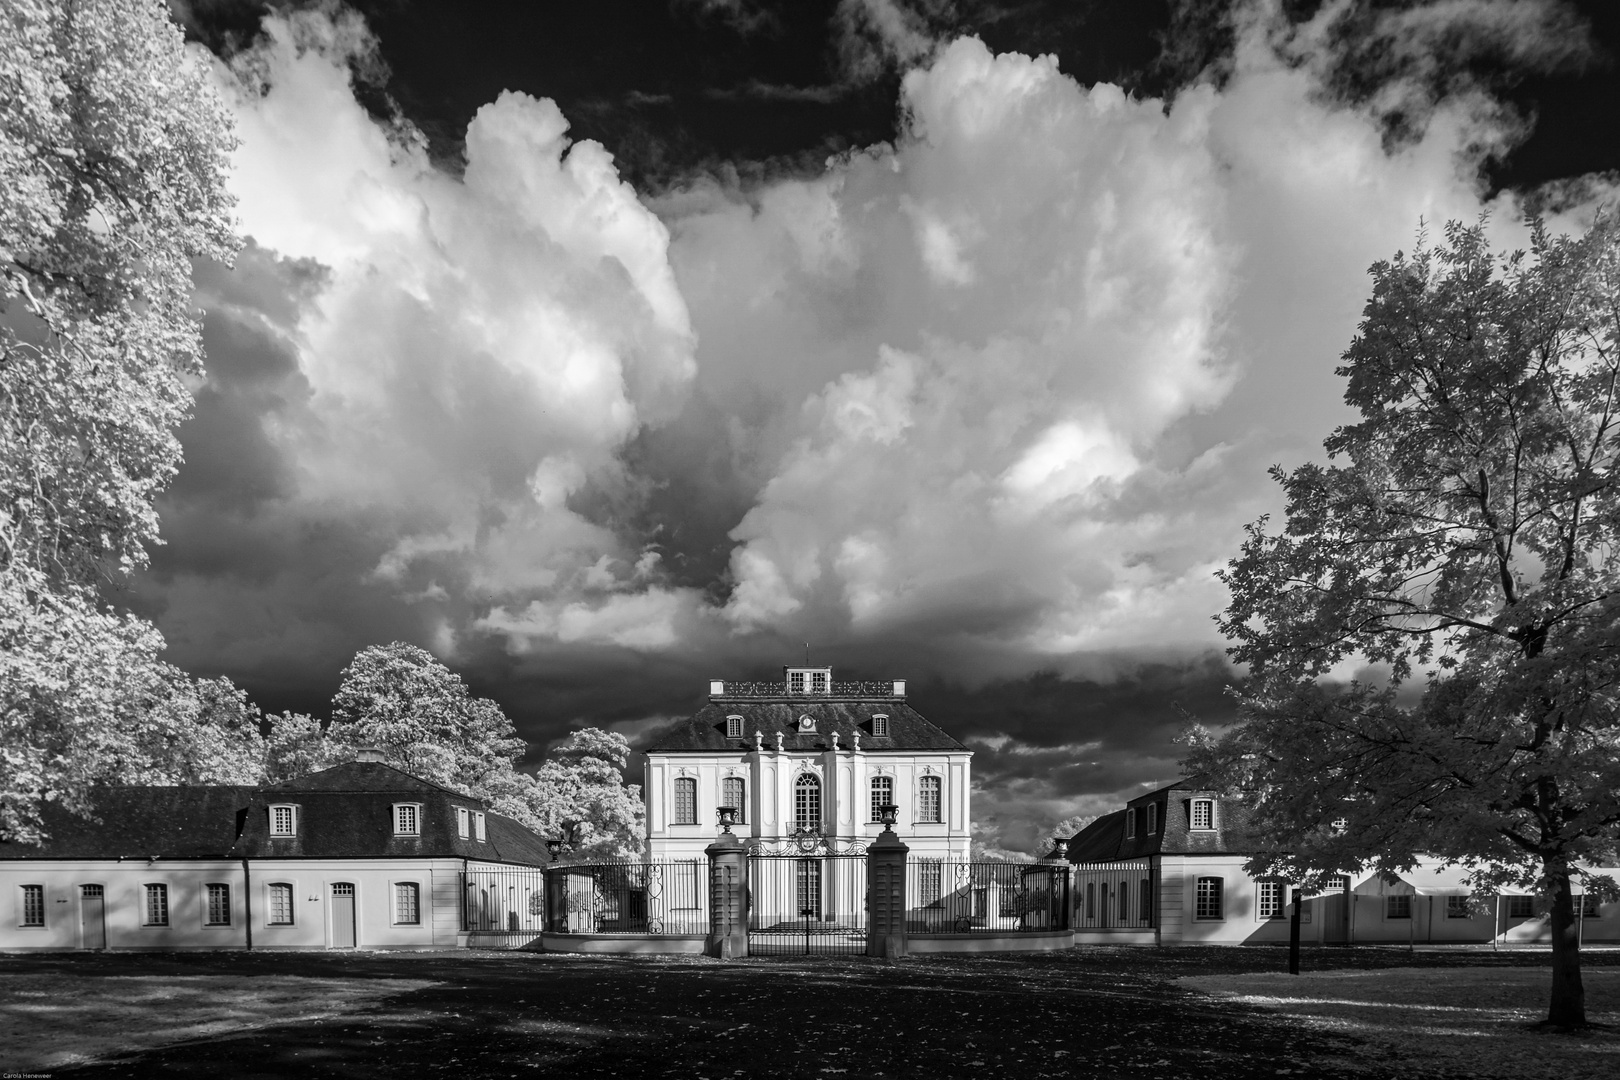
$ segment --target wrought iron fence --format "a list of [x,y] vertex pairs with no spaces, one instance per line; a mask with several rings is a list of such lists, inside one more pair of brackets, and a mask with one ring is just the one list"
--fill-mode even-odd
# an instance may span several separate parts
[[1149,929],[1157,926],[1157,877],[1149,862],[1144,860],[1112,863],[1076,864],[1073,876],[1073,925],[1075,929]]
[[906,913],[908,933],[986,933],[1069,928],[1069,867],[1045,863],[1024,863],[915,859],[907,862]]
[[663,935],[707,934],[709,930],[707,860],[679,860],[675,861],[607,863],[554,866],[548,870],[551,920],[551,931],[561,933],[606,933]]
[[750,955],[798,954],[864,954],[867,946],[867,860],[864,844],[835,845],[845,853],[831,854],[829,845],[821,844],[802,852],[791,848],[781,853],[752,855],[748,861],[748,947]]
[[498,948],[520,948],[535,941],[546,925],[546,874],[541,868],[492,868],[466,871],[461,874],[462,930],[476,934],[478,944]]

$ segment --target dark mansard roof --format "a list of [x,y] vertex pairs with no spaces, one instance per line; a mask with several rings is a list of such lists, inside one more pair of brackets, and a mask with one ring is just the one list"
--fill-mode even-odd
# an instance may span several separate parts
[[[777,732],[784,734],[783,749],[791,751],[815,751],[831,749],[831,733],[838,733],[840,749],[852,749],[857,731],[862,751],[966,751],[966,747],[897,698],[838,698],[783,695],[777,698],[712,698],[701,710],[660,735],[647,752],[720,751],[753,751],[756,732],[762,732],[765,749],[775,749]],[[727,717],[735,715],[743,717],[743,739],[727,739]],[[889,717],[887,737],[873,736],[872,717],[879,714]],[[814,732],[799,732],[799,720],[808,715],[814,722]]]
[[[1126,808],[1098,818],[1068,841],[1068,856],[1071,862],[1082,863],[1144,858],[1152,855],[1251,854],[1261,849],[1260,841],[1250,831],[1251,809],[1243,799],[1226,796],[1205,786],[1203,777],[1192,777],[1130,799]],[[1190,804],[1195,798],[1213,801],[1213,829],[1195,831],[1190,828]],[[1150,803],[1159,806],[1156,834],[1146,834],[1146,809]],[[1136,814],[1134,837],[1126,838],[1126,818]]]

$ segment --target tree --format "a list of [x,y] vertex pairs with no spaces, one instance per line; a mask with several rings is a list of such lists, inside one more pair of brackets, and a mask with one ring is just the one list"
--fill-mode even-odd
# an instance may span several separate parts
[[1083,815],[1077,814],[1065,818],[1053,824],[1043,832],[1037,842],[1037,855],[1043,856],[1052,851],[1056,845],[1064,844],[1097,819],[1097,815]]
[[333,719],[324,732],[324,745],[308,764],[333,764],[351,759],[360,747],[381,748],[387,761],[406,772],[463,793],[480,794],[490,783],[504,778],[527,747],[496,702],[472,696],[462,679],[422,648],[398,641],[361,650],[344,670],[341,684],[333,702]]
[[537,830],[548,837],[558,835],[565,821],[581,822],[581,836],[575,855],[616,857],[634,855],[642,852],[645,812],[638,785],[626,785],[621,778],[631,749],[625,736],[595,728],[585,728],[572,732],[541,765],[534,776],[534,787],[527,796]]
[[1286,525],[1279,534],[1258,520],[1223,576],[1233,599],[1218,621],[1249,676],[1240,693],[1240,724],[1220,741],[1194,748],[1188,766],[1217,773],[1255,799],[1255,825],[1274,847],[1251,860],[1250,871],[1287,874],[1308,884],[1357,865],[1400,872],[1423,851],[1466,865],[1478,883],[1518,882],[1538,888],[1550,913],[1554,965],[1548,1024],[1574,1028],[1586,1024],[1572,893],[1574,864],[1613,857],[1620,818],[1620,724],[1614,695],[1620,670],[1620,495],[1616,474],[1620,363],[1620,228],[1603,217],[1584,236],[1552,238],[1534,221],[1531,252],[1493,255],[1481,226],[1448,225],[1443,243],[1372,266],[1373,294],[1340,371],[1360,421],[1337,429],[1324,443],[1333,463],[1272,471],[1286,493]]
[[10,0],[0,12],[0,724],[0,836],[37,841],[40,801],[55,798],[80,811],[103,756],[83,752],[119,735],[116,724],[129,718],[115,703],[124,676],[167,678],[167,673],[135,670],[155,661],[162,640],[142,622],[99,609],[97,585],[142,566],[158,532],[154,501],[181,461],[175,430],[191,403],[184,379],[200,371],[200,327],[190,308],[190,259],[231,259],[236,246],[225,179],[232,142],[229,120],[202,67],[187,58],[180,32],[157,0]]

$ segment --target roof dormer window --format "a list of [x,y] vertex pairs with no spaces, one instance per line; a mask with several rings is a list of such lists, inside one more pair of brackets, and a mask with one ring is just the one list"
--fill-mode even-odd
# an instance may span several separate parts
[[1213,799],[1192,799],[1190,807],[1190,818],[1189,825],[1192,830],[1201,831],[1214,830]]
[[885,738],[890,736],[889,723],[890,717],[886,714],[874,714],[871,719],[871,730],[873,737]]
[[399,836],[419,836],[421,831],[421,804],[415,803],[393,804],[394,835]]
[[269,828],[271,837],[292,837],[296,835],[297,809],[295,805],[283,804],[269,806]]
[[797,730],[802,733],[813,733],[817,730],[814,718],[807,714],[800,716],[797,726]]
[[456,807],[457,833],[459,837],[465,839],[470,838],[470,827],[471,813],[466,807]]
[[743,736],[743,728],[744,718],[739,715],[728,715],[726,718],[726,739],[741,739]]

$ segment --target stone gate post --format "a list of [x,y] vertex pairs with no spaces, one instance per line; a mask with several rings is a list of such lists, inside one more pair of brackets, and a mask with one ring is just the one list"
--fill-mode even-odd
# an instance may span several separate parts
[[867,955],[892,958],[904,957],[907,953],[906,894],[906,865],[909,848],[892,830],[892,824],[886,820],[884,829],[868,848],[867,862],[868,878],[868,922]]
[[724,959],[747,956],[747,852],[739,838],[732,833],[728,826],[706,850],[709,862],[710,907],[711,923],[704,953]]

